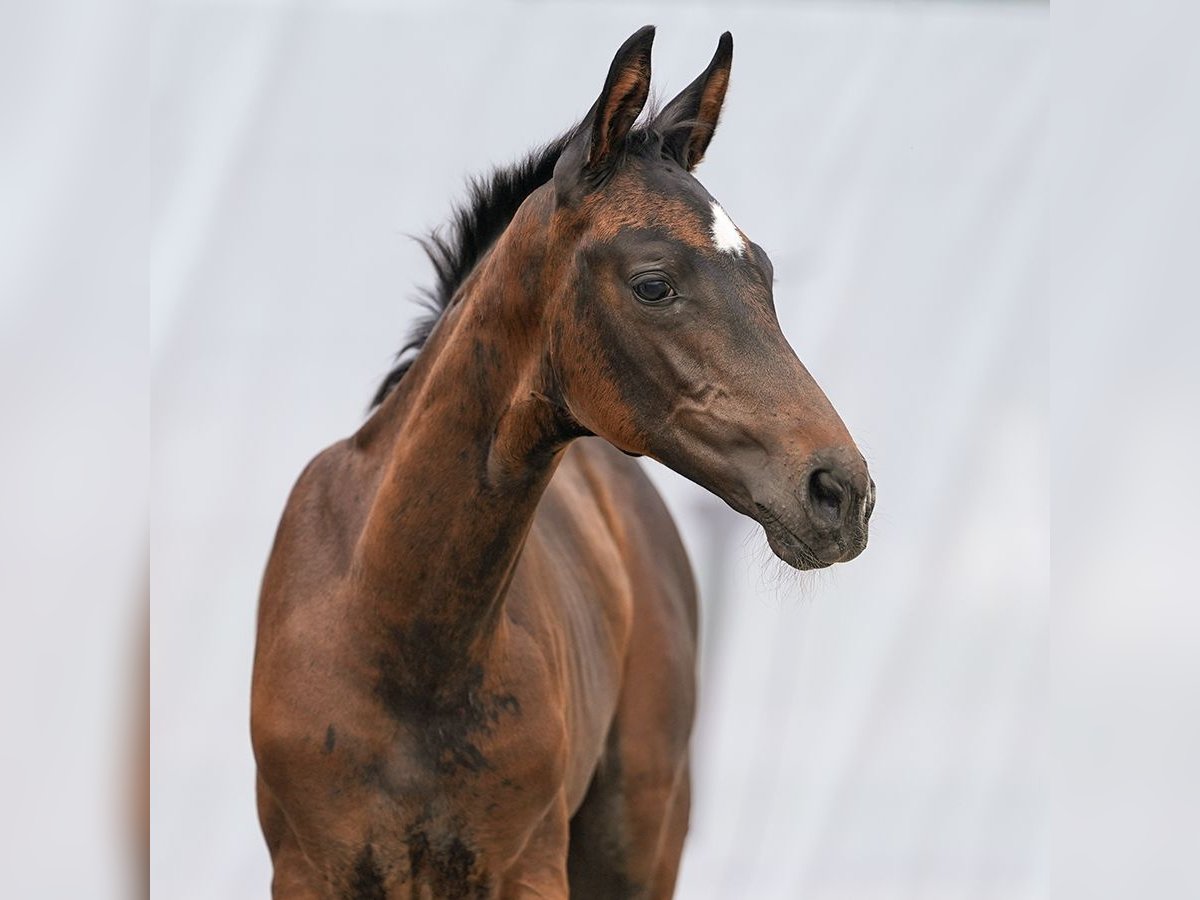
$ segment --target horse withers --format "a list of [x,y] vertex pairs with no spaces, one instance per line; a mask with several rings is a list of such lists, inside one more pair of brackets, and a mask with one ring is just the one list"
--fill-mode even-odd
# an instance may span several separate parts
[[428,244],[437,271],[436,306],[381,387],[373,414],[356,434],[320,453],[300,476],[283,514],[262,586],[252,703],[259,811],[280,898],[667,898],[673,890],[690,812],[689,741],[695,703],[697,610],[694,580],[674,523],[632,456],[649,456],[695,481],[762,525],[773,552],[799,570],[852,559],[865,545],[875,491],[867,467],[841,420],[783,337],[773,307],[771,262],[692,175],[714,134],[729,79],[733,39],[725,33],[706,71],[658,112],[638,122],[649,93],[652,28],[646,27],[619,48],[598,99],[580,125],[517,165],[476,184],[449,237]]

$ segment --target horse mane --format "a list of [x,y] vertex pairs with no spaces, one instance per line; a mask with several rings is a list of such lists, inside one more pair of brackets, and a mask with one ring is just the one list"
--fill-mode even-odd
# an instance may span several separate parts
[[486,177],[469,179],[466,202],[454,205],[447,232],[437,227],[419,241],[434,269],[435,282],[432,287],[419,290],[419,299],[426,311],[413,327],[406,342],[396,354],[396,363],[381,383],[371,403],[372,408],[379,405],[403,377],[462,284],[511,221],[524,200],[552,177],[554,167],[574,132],[574,128],[509,166],[496,168]]
[[[433,287],[419,290],[419,301],[426,311],[413,327],[406,342],[395,355],[395,364],[382,381],[371,402],[371,410],[382,403],[406,373],[460,287],[509,224],[526,198],[551,179],[556,163],[581,126],[576,125],[565,133],[531,152],[514,164],[494,169],[488,176],[468,180],[466,201],[453,207],[447,231],[437,228],[419,240],[434,269],[435,281]],[[650,101],[645,123],[634,128],[626,138],[625,153],[637,153],[661,145],[662,135],[654,128],[655,104]]]

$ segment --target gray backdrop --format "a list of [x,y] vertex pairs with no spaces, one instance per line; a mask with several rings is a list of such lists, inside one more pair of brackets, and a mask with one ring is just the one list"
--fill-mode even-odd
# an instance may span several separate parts
[[1043,740],[1048,584],[1048,510],[1043,421],[1047,84],[1046,6],[1030,3],[427,3],[180,0],[157,3],[152,29],[152,588],[153,892],[166,898],[265,897],[270,869],[255,818],[247,717],[256,592],[276,521],[294,477],[315,451],[354,430],[415,309],[408,299],[430,273],[410,235],[442,221],[465,178],[556,134],[588,109],[618,43],[647,21],[659,25],[654,64],[658,91],[669,98],[706,65],[721,30],[734,31],[735,63],[724,119],[699,176],[743,230],[770,252],[777,271],[776,299],[785,332],[846,421],[869,460],[880,492],[870,548],[856,562],[812,577],[781,572],[757,528],[674,474],[647,463],[678,519],[703,587],[705,655],[696,754],[696,805],[679,898],[1035,898],[1047,894]]

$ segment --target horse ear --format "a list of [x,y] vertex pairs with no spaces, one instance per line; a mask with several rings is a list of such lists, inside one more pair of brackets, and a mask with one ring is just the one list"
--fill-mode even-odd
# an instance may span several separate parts
[[585,192],[601,180],[620,157],[625,140],[648,98],[651,73],[651,48],[656,28],[648,25],[638,30],[623,43],[614,56],[602,91],[561,156],[553,177],[561,199],[578,196],[581,189]]
[[602,91],[589,115],[591,123],[591,138],[585,166],[590,169],[604,169],[620,151],[627,136],[648,98],[651,74],[651,50],[656,28],[648,24],[630,36],[616,52]]
[[715,54],[705,71],[665,107],[655,121],[655,127],[664,134],[664,150],[690,172],[701,161],[716,129],[728,85],[732,61],[733,42],[731,32],[726,32],[720,37]]

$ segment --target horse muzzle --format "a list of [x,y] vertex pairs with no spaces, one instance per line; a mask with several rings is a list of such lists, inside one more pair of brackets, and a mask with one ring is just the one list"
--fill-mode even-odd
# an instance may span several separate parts
[[875,485],[860,455],[844,450],[830,450],[812,454],[799,479],[789,481],[789,488],[778,497],[770,490],[762,492],[769,500],[755,501],[755,518],[763,527],[772,550],[781,560],[800,570],[818,569],[856,558],[867,545],[869,520],[875,505]]

